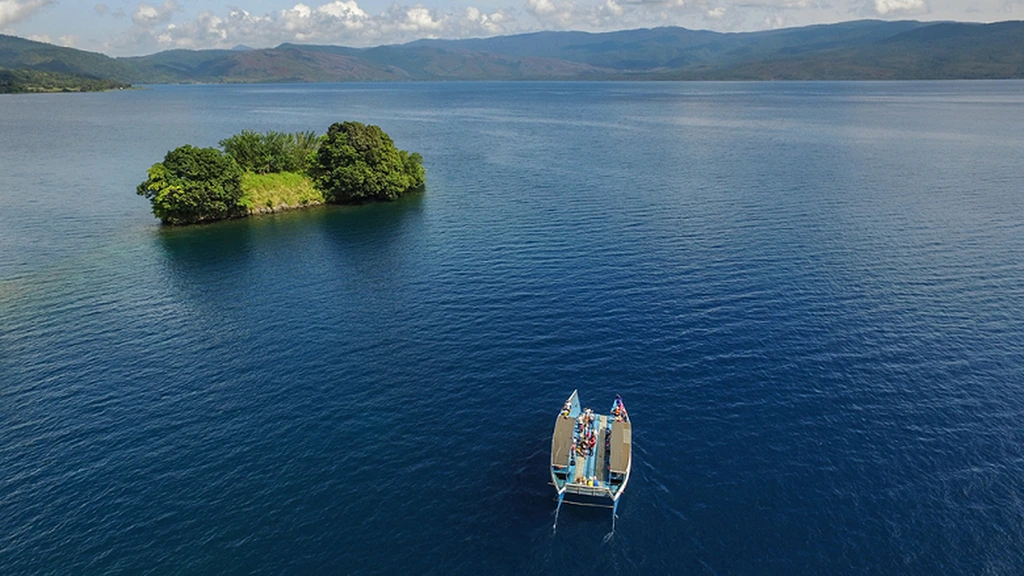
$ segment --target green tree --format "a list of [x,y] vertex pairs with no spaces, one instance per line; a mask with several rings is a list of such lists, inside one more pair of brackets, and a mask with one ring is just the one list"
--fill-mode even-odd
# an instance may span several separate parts
[[242,172],[235,160],[214,148],[198,148],[188,144],[168,152],[163,161],[155,164],[148,170],[148,179],[137,187],[137,193],[151,200],[153,213],[164,222],[170,224],[186,224],[227,218],[244,213],[244,208],[240,203],[242,196],[241,182]]
[[324,194],[328,202],[349,203],[367,200],[394,200],[407,191],[423,186],[425,174],[420,154],[411,154],[397,149],[392,140],[380,127],[356,122],[345,122],[332,124],[321,142],[312,160],[310,171],[316,185]]
[[243,131],[219,142],[225,153],[232,157],[244,171],[262,174],[285,172],[304,172],[308,169],[310,155],[316,150],[319,140],[315,132],[286,133],[271,131],[260,133],[248,130]]
[[297,132],[290,135],[290,142],[286,149],[293,158],[296,172],[307,172],[321,141],[319,135],[314,131],[306,131],[304,132]]

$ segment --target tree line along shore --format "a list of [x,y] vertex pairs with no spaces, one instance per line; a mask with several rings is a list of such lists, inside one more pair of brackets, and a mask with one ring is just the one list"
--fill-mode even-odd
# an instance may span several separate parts
[[91,92],[131,88],[130,84],[110,79],[27,69],[19,69],[13,70],[0,67],[0,94],[46,93],[59,92]]
[[398,149],[391,138],[378,126],[352,122],[331,124],[326,134],[318,135],[314,132],[285,133],[272,131],[261,133],[245,130],[219,142],[220,149],[184,145],[168,152],[163,160],[150,167],[145,181],[138,185],[136,193],[150,200],[154,215],[168,225],[193,224],[325,204],[354,204],[371,201],[392,201],[411,191],[423,189],[425,174],[421,155]]

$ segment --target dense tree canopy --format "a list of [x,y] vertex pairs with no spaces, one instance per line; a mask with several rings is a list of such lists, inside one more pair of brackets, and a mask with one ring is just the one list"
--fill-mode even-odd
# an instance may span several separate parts
[[404,193],[423,185],[425,175],[421,156],[397,149],[390,137],[377,126],[353,122],[333,123],[321,142],[310,168],[314,181],[330,203],[348,203],[366,200],[394,200]]
[[76,92],[97,91],[129,88],[129,85],[117,81],[78,75],[66,74],[57,72],[28,69],[11,70],[0,67],[0,94],[11,93],[40,92]]
[[305,172],[309,164],[309,158],[319,144],[319,139],[315,132],[286,133],[271,131],[259,133],[248,130],[243,131],[219,142],[225,153],[232,157],[243,170],[259,174],[286,172]]
[[234,159],[213,148],[198,148],[187,144],[168,152],[163,161],[155,164],[148,170],[148,179],[137,187],[138,194],[150,199],[154,214],[164,222],[171,224],[184,224],[228,218],[244,211],[240,203],[242,196],[241,182],[242,172]]

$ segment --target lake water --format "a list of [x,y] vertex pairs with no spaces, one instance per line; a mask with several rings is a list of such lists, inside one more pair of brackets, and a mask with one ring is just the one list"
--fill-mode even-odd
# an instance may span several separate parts
[[[192,86],[97,94],[5,96],[0,104],[0,574],[397,574],[1021,574],[1024,562],[1024,82],[917,82],[913,83],[493,83]],[[422,152],[428,172],[426,192],[385,206],[332,207],[182,229],[162,229],[133,189],[167,150],[182,144],[212,145],[241,129],[318,130],[343,119],[380,124],[403,149]],[[634,465],[614,535],[608,510],[564,508],[553,534],[554,493],[547,470],[551,432],[560,403],[577,387],[584,403],[604,412],[621,392],[634,420]]]

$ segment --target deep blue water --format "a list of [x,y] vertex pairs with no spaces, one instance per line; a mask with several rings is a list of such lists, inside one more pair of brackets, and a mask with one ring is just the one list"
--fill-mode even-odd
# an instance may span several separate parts
[[[105,94],[0,97],[0,574],[352,573],[517,574],[1021,574],[1024,563],[1024,82],[415,84],[166,87]],[[346,118],[381,125],[400,147],[422,152],[429,173],[426,192],[389,205],[319,209],[183,229],[161,229],[133,188],[168,149],[186,143],[209,145],[242,129],[319,130]],[[555,534],[547,462],[554,415],[574,387],[584,403],[604,411],[621,392],[634,420],[634,466],[614,536],[608,511],[564,508]]]

